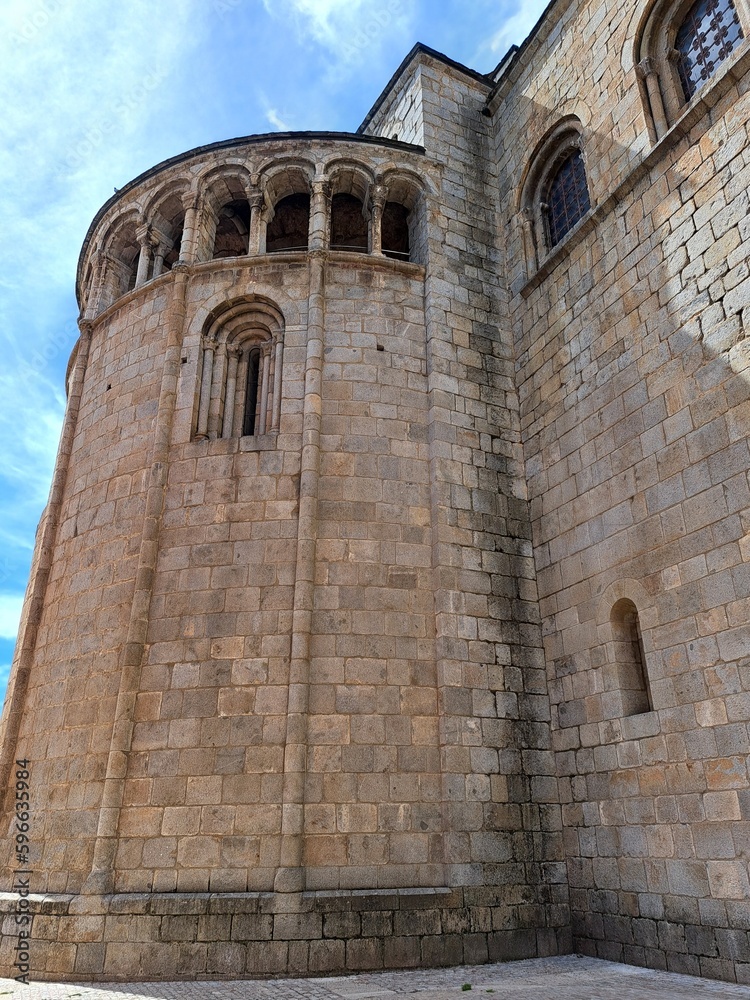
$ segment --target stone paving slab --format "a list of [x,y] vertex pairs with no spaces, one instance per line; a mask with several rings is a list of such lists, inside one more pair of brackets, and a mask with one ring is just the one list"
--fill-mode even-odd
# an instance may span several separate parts
[[27,1000],[364,1000],[418,995],[419,1000],[453,1000],[470,996],[503,1000],[532,1000],[536,998],[559,1000],[750,1000],[750,986],[740,986],[644,969],[576,956],[447,969],[364,974],[334,978],[259,981],[104,984],[89,985],[34,983],[27,986],[0,978],[0,997],[23,997]]

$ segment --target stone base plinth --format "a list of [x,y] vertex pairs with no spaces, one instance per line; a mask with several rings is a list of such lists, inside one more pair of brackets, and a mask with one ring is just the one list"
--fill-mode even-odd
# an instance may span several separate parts
[[[511,907],[501,901],[502,890],[481,888],[436,888],[413,890],[344,891],[291,894],[267,893],[150,893],[101,896],[41,895],[28,897],[34,925],[28,944],[31,980],[98,981],[209,979],[348,973],[357,971],[471,964],[569,953],[571,947],[570,928],[510,928]],[[17,895],[0,895],[3,929],[0,951],[0,977],[14,978],[18,944]]]

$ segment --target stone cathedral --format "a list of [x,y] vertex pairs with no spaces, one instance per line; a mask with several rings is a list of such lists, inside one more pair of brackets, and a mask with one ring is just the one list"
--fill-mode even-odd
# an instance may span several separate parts
[[[25,953],[32,978],[83,981],[324,973],[493,961],[571,952],[745,983],[750,982],[750,448],[750,142],[750,7],[747,0],[555,0],[525,43],[485,75],[417,44],[355,133],[277,133],[219,142],[172,157],[124,186],[99,210],[83,245],[77,279],[82,321],[67,375],[68,403],[51,494],[42,518],[3,720],[2,976],[16,976]],[[34,923],[19,953],[20,903]],[[30,872],[28,895],[16,890],[18,866]]]

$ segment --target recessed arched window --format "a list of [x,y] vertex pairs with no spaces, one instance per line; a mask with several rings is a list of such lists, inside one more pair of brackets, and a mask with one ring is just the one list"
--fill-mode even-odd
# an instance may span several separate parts
[[619,687],[622,694],[623,714],[627,716],[644,713],[652,710],[651,696],[643,642],[638,611],[633,601],[623,597],[615,603],[611,611],[612,645]]
[[246,198],[233,200],[224,205],[219,211],[217,220],[212,258],[216,259],[246,255],[248,251],[248,237],[250,225],[250,207]]
[[385,256],[406,261],[410,259],[409,209],[405,206],[396,202],[389,201],[384,205],[382,220],[382,251]]
[[217,312],[207,324],[202,342],[203,352],[197,411],[195,419],[195,438],[210,439],[266,435],[278,431],[280,422],[283,360],[283,316],[273,304],[260,297],[228,305]]
[[697,90],[714,75],[718,67],[732,52],[743,36],[738,14],[732,0],[697,0],[689,10],[676,35],[675,49],[678,54],[677,67],[686,99],[690,100]]
[[331,205],[331,227],[330,246],[331,250],[343,251],[368,252],[368,222],[365,216],[363,202],[354,195],[346,193],[338,193],[333,195]]
[[647,122],[653,138],[660,139],[678,119],[687,103],[718,74],[719,69],[740,47],[748,32],[746,4],[727,0],[668,0],[658,0],[646,9],[635,34],[634,60]]
[[303,251],[308,249],[310,206],[310,195],[306,191],[287,196],[275,205],[273,219],[267,224],[266,249],[267,253]]
[[529,273],[533,273],[544,259],[585,216],[592,209],[583,146],[582,126],[578,118],[571,116],[557,123],[539,144],[529,163],[520,193],[520,218],[523,228],[524,245]]
[[590,201],[584,165],[580,150],[574,149],[565,158],[554,172],[548,184],[546,202],[543,206],[546,218],[549,246],[554,247],[583,217],[590,210]]

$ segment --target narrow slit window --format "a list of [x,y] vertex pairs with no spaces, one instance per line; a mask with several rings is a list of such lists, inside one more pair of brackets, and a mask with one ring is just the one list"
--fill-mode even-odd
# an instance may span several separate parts
[[612,633],[614,645],[614,652],[620,689],[623,697],[623,714],[628,716],[644,713],[652,710],[652,702],[643,642],[638,612],[634,603],[626,598],[615,603],[611,613]]
[[256,412],[258,404],[260,365],[260,352],[257,348],[249,353],[247,369],[247,378],[245,390],[245,400],[242,430],[243,436],[251,436],[255,434],[256,422]]

